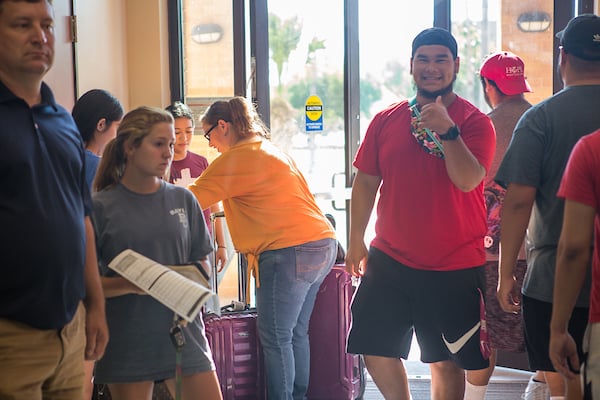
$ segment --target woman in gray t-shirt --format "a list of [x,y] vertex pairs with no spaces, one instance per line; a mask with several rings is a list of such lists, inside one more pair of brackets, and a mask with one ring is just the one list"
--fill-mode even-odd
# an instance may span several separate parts
[[[172,389],[176,368],[176,350],[169,336],[175,313],[108,268],[108,263],[123,250],[131,249],[162,264],[169,265],[186,264],[198,261],[205,264],[212,247],[201,210],[193,194],[184,188],[169,184],[163,180],[173,156],[174,133],[172,116],[163,110],[147,107],[140,107],[126,114],[118,130],[116,139],[109,143],[103,155],[95,183],[98,191],[94,196],[94,218],[99,262],[105,296],[107,297],[106,312],[111,337],[104,357],[96,363],[95,382],[108,384],[113,400],[129,398],[150,398],[155,380],[167,380],[167,385]],[[184,398],[222,399],[212,357],[206,338],[201,315],[184,327],[185,344],[182,350],[182,386]]]

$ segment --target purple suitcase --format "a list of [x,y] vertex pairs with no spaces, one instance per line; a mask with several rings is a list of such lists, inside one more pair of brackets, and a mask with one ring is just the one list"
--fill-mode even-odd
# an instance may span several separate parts
[[[256,308],[247,308],[245,295],[246,283],[246,264],[243,256],[239,254],[238,271],[238,296],[240,302],[236,305],[246,309],[239,311],[233,311],[234,305],[222,307],[220,316],[213,313],[204,313],[205,331],[213,356],[224,400],[266,400],[266,383],[262,350],[259,340],[256,323]],[[218,292],[216,265],[213,265],[213,272],[211,284],[214,290]],[[223,212],[211,214],[211,221],[215,232],[214,222],[216,218],[224,217]]]
[[323,282],[319,290],[309,325],[310,349],[311,357],[309,386],[307,396],[311,400],[352,400],[362,398],[366,385],[364,364],[360,356],[346,353],[346,337],[351,323],[350,304],[355,289],[352,283],[351,275],[346,272],[344,264],[336,264]]
[[266,399],[266,389],[262,353],[258,338],[256,326],[256,310],[247,310],[236,312],[225,312],[220,316],[213,314],[205,315],[204,319],[208,341],[212,351],[224,400],[257,400]]

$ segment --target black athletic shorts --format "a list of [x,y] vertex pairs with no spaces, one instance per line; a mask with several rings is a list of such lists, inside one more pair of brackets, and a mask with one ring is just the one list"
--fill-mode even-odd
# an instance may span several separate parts
[[483,295],[485,291],[485,271],[484,266],[455,271],[435,271],[414,269],[401,264],[376,248],[371,247],[366,271],[352,301],[352,322],[346,350],[350,353],[407,359],[414,329],[421,353],[421,361],[428,363],[450,360],[461,368],[469,370],[482,369],[488,367],[488,361],[482,351],[488,344],[480,326],[485,325]]
[[[522,309],[525,333],[525,340],[528,356],[530,369],[544,371],[555,371],[549,356],[550,325],[552,310],[552,303],[541,301],[522,295]],[[582,347],[584,334],[588,323],[589,309],[581,307],[575,307],[569,321],[568,330],[577,345],[579,359],[583,361],[583,352]]]

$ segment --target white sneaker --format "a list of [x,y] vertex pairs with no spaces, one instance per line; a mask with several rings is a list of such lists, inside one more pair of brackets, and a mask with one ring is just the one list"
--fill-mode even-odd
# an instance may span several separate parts
[[549,390],[545,382],[538,382],[533,380],[531,377],[528,384],[522,397],[523,400],[549,400],[550,396]]

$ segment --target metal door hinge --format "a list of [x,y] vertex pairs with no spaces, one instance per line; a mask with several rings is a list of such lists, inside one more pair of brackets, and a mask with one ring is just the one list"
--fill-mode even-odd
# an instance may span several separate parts
[[70,16],[70,24],[71,42],[73,43],[77,43],[77,18],[74,14],[73,16]]

